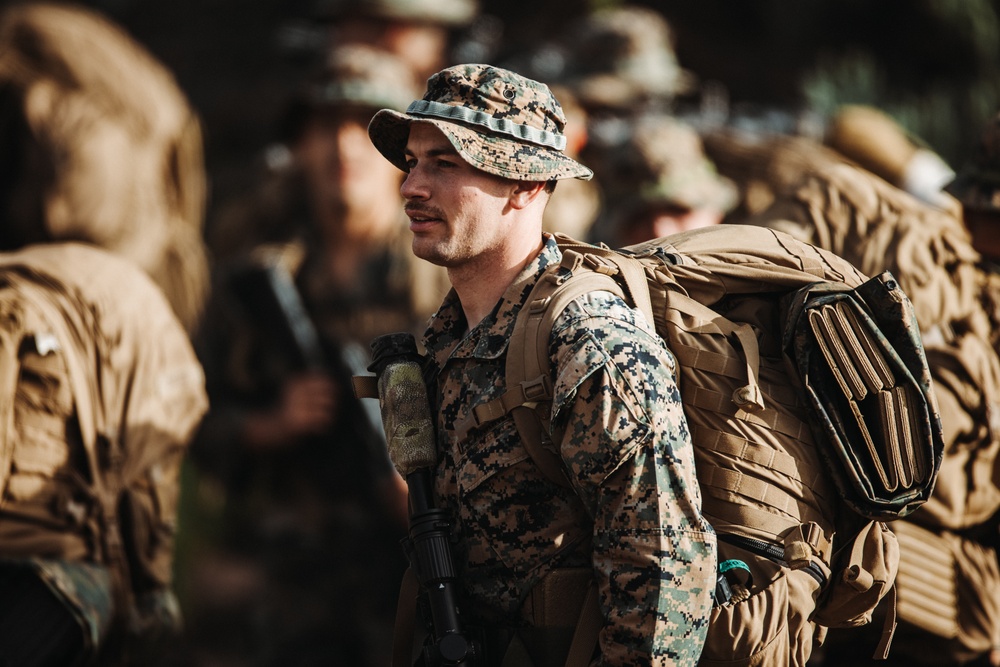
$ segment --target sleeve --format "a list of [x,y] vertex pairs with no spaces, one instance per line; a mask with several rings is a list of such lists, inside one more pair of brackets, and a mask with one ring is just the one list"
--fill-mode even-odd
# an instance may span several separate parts
[[693,449],[674,374],[675,361],[663,343],[640,316],[610,295],[590,295],[574,302],[558,323],[551,343],[556,371],[553,411],[554,436],[575,488],[594,518],[593,564],[605,623],[599,638],[601,653],[599,666],[696,665],[705,640],[716,573],[715,535],[711,527],[701,515],[701,497],[695,473]]

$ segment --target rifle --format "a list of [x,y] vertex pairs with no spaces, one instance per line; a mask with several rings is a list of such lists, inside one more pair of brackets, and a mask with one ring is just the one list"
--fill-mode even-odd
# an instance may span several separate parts
[[410,515],[410,526],[404,549],[419,583],[426,594],[433,628],[432,641],[424,646],[424,662],[430,666],[472,667],[477,653],[477,646],[464,634],[457,601],[457,578],[450,546],[451,524],[446,510],[434,507],[432,492],[432,471],[436,463],[436,439],[429,401],[414,337],[406,332],[381,336],[372,341],[373,361],[369,369],[376,374],[382,419],[390,458],[407,483]]
[[[366,362],[363,348],[355,343],[345,342],[338,345],[335,352],[337,365],[333,369],[327,361],[328,354],[323,345],[315,324],[309,314],[291,274],[283,264],[273,259],[262,265],[256,264],[240,267],[230,276],[233,291],[246,311],[252,314],[258,322],[268,327],[268,332],[279,347],[292,355],[294,364],[301,370],[327,373],[333,371],[339,382],[350,385],[350,377],[364,371]],[[384,451],[382,423],[376,406],[364,401],[358,401],[366,420],[365,439],[372,442],[370,447]]]

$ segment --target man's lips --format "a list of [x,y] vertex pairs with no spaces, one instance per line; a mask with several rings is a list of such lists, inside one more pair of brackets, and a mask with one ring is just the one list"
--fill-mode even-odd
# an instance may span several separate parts
[[410,220],[410,224],[411,229],[418,229],[438,222],[442,222],[442,217],[435,211],[425,209],[409,208],[405,208],[404,212]]

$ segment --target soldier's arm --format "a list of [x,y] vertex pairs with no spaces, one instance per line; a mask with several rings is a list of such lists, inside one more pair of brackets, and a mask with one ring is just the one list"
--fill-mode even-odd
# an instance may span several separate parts
[[658,337],[633,319],[634,314],[608,295],[590,296],[570,307],[553,347],[557,363],[555,414],[556,433],[572,482],[594,517],[594,566],[605,623],[599,638],[603,665],[696,665],[706,633],[716,570],[714,533],[700,514],[700,494],[696,479],[692,446],[673,373],[674,361]]

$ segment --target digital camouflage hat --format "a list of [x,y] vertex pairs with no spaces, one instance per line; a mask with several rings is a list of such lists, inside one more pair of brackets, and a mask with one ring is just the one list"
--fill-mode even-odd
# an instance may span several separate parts
[[377,109],[385,107],[399,110],[404,109],[419,91],[414,74],[404,61],[389,53],[366,45],[344,45],[331,50],[319,75],[308,81],[302,89],[303,100],[311,106],[355,105]]
[[319,0],[314,7],[314,16],[320,21],[332,21],[349,17],[361,17],[435,24],[450,27],[459,27],[470,23],[478,12],[478,3],[474,0]]
[[1000,211],[1000,113],[997,113],[984,127],[973,157],[960,172],[957,177],[945,190],[961,201],[965,206],[979,210]]
[[466,64],[448,68],[432,76],[423,99],[412,102],[404,114],[387,109],[380,110],[372,120],[368,131],[372,142],[389,161],[403,171],[407,171],[404,154],[411,122],[428,122],[441,130],[461,157],[473,167],[497,176],[521,181],[545,181],[567,178],[590,179],[594,172],[566,155],[565,116],[559,103],[546,85],[507,70],[483,64]]
[[599,10],[581,20],[570,30],[568,66],[564,74],[565,84],[573,90],[582,104],[588,108],[622,108],[633,109],[646,103],[671,101],[678,94],[689,92],[694,86],[694,75],[680,67],[675,54],[671,27],[660,12],[646,7],[625,6]]

